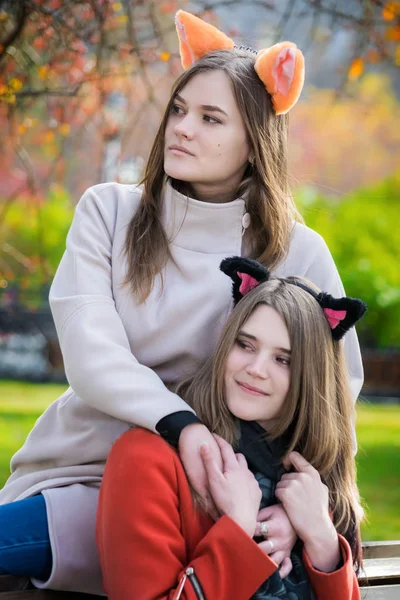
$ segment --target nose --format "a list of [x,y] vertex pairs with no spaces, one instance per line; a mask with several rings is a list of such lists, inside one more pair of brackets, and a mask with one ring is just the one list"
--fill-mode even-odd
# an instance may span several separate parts
[[251,377],[265,380],[270,377],[269,368],[269,364],[268,357],[264,357],[259,355],[254,357],[253,356],[253,360],[247,364],[246,371]]
[[181,137],[188,140],[192,139],[194,134],[193,127],[193,123],[191,118],[188,113],[186,116],[179,120],[179,122],[175,126],[175,133],[179,139]]

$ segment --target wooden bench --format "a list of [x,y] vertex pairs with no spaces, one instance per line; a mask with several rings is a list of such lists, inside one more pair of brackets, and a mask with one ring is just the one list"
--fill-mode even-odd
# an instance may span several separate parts
[[396,541],[380,542],[369,542],[363,544],[364,558],[364,571],[359,578],[361,595],[362,600],[400,600],[400,540]]
[[[362,600],[400,600],[400,541],[363,543],[364,559],[364,568],[359,580]],[[105,597],[78,593],[33,589],[28,578],[5,576],[0,576],[0,600],[104,600]]]

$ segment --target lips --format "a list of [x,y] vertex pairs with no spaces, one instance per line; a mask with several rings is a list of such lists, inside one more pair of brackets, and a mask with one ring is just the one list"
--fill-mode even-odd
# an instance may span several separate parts
[[169,147],[169,150],[173,151],[174,150],[179,152],[184,153],[190,156],[194,156],[192,153],[185,148],[181,146],[177,145],[173,145]]
[[254,386],[252,386],[246,383],[237,381],[236,383],[238,384],[241,389],[248,393],[253,394],[266,396],[270,395],[268,393]]

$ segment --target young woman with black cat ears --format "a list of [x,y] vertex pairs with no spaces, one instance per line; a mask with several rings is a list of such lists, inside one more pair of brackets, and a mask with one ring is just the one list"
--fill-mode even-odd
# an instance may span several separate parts
[[[240,257],[223,259],[221,268],[233,281],[234,307],[211,358],[190,377],[176,385],[176,390],[215,435],[224,461],[221,468],[212,457],[208,443],[203,443],[200,449],[207,474],[209,490],[219,515],[215,523],[190,486],[177,452],[160,437],[139,427],[127,432],[114,444],[107,462],[100,493],[97,534],[105,588],[109,600],[179,600],[279,600],[359,600],[360,594],[355,571],[361,564],[360,521],[362,513],[357,490],[352,439],[354,405],[350,395],[341,339],[365,312],[364,302],[349,297],[335,298],[316,289],[310,281],[294,277],[271,279],[268,270],[257,262]],[[277,531],[269,520],[256,523],[260,511],[280,501],[298,537],[289,558],[293,568],[286,577],[271,556],[276,542]]]

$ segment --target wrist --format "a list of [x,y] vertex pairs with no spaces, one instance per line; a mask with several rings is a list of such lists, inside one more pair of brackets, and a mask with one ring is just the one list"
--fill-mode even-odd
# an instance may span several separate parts
[[233,514],[227,514],[235,523],[241,527],[249,537],[253,538],[255,532],[256,526],[256,520],[254,520],[254,522],[248,520],[248,521],[239,516],[237,517]]
[[332,523],[330,523],[330,526],[323,530],[319,530],[318,534],[311,536],[306,540],[303,540],[304,544],[304,548],[308,556],[313,567],[323,572],[331,572],[335,570],[340,561],[341,555],[338,535]]
[[156,428],[158,432],[165,440],[176,448],[178,447],[180,437],[183,431],[192,424],[203,425],[196,415],[190,411],[179,411],[166,416],[157,423]]

